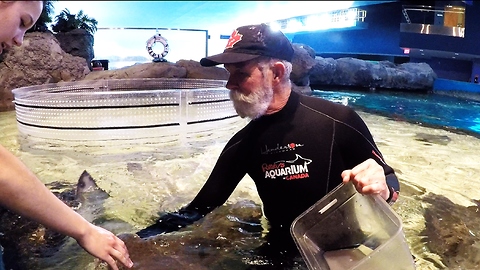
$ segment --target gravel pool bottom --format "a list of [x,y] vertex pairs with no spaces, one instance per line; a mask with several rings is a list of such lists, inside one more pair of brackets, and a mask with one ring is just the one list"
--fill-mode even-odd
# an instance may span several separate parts
[[[0,143],[16,155],[46,184],[58,181],[75,184],[83,170],[87,170],[97,182],[100,187],[110,195],[103,203],[102,218],[96,220],[97,224],[104,226],[118,234],[127,235],[153,223],[161,211],[173,211],[190,202],[204,183],[224,145],[231,136],[247,123],[241,119],[227,128],[220,128],[201,134],[193,141],[164,141],[147,140],[88,142],[47,140],[18,134],[14,112],[0,112]],[[480,139],[466,134],[428,127],[382,116],[359,111],[372,133],[387,162],[395,169],[400,180],[402,190],[398,202],[392,207],[403,221],[403,229],[418,269],[476,269],[480,264],[480,217],[478,211],[480,196],[480,167],[478,163],[478,152],[480,148]],[[251,256],[251,251],[262,244],[262,232],[252,220],[261,220],[260,202],[253,181],[246,177],[228,200],[227,204],[211,214],[198,224],[181,233],[165,236],[152,241],[139,241],[125,236],[136,269],[256,269],[269,263]],[[38,269],[105,269],[93,258],[71,241],[64,244],[55,255],[38,261]],[[289,269],[307,269],[301,261]],[[108,222],[114,220],[122,222]]]

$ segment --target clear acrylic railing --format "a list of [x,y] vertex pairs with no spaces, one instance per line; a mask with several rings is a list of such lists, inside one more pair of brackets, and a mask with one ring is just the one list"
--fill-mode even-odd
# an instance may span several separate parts
[[49,138],[65,140],[97,140],[145,138],[182,135],[209,130],[213,130],[223,124],[227,125],[238,118],[229,97],[229,90],[225,88],[225,81],[200,79],[160,78],[156,79],[120,79],[72,82],[24,87],[13,90],[16,114],[19,131],[24,134],[44,138]]

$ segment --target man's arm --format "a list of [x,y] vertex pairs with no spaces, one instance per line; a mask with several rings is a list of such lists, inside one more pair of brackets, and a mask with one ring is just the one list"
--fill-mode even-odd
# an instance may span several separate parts
[[175,212],[162,214],[155,223],[137,232],[138,237],[145,238],[165,233],[176,231],[184,227],[189,225],[202,218],[216,208],[225,203],[245,174],[245,168],[242,166],[238,166],[238,164],[246,164],[242,162],[246,157],[248,152],[245,148],[240,147],[241,143],[237,138],[242,136],[236,134],[227,144],[218,159],[209,177],[192,202],[188,205]]
[[166,213],[160,216],[158,220],[153,224],[141,230],[136,233],[140,238],[146,238],[157,235],[161,234],[168,233],[179,230],[182,228],[187,226],[204,217],[204,215],[194,210],[187,210],[183,208],[178,211],[170,213]]
[[388,165],[384,160],[366,124],[354,110],[348,109],[339,127],[338,133],[342,147],[342,153],[347,166],[351,168],[344,171],[341,175],[344,183],[352,181],[358,192],[365,194],[378,194],[391,204],[397,200],[400,188],[398,179],[395,174],[393,168]]

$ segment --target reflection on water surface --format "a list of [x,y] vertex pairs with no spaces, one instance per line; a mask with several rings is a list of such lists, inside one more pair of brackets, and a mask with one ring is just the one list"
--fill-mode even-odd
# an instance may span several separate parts
[[[97,180],[97,184],[110,195],[103,203],[102,218],[96,219],[98,223],[123,236],[131,251],[133,260],[138,259],[134,269],[158,269],[159,265],[165,265],[167,269],[239,269],[256,269],[269,264],[267,260],[253,256],[250,251],[262,244],[262,231],[252,224],[246,227],[245,223],[259,224],[264,221],[258,216],[260,202],[252,181],[246,177],[235,191],[226,205],[198,224],[176,234],[168,235],[146,243],[131,238],[128,234],[153,223],[159,212],[175,210],[189,202],[196,194],[209,174],[223,146],[233,133],[244,125],[246,121],[240,121],[226,128],[221,128],[200,135],[193,141],[183,141],[157,142],[153,139],[140,141],[109,141],[93,144],[86,142],[44,140],[19,135],[16,128],[14,112],[0,113],[0,142],[22,160],[46,184],[57,181],[75,183],[82,171],[87,170]],[[476,269],[480,263],[480,224],[478,201],[480,197],[480,169],[477,162],[480,140],[475,136],[432,127],[434,120],[442,121],[444,115],[452,115],[452,120],[465,123],[455,130],[475,131],[475,117],[460,121],[463,111],[435,108],[436,115],[424,116],[402,99],[388,103],[360,93],[351,92],[349,96],[326,92],[326,98],[335,98],[355,107],[361,101],[376,110],[380,106],[394,106],[395,115],[387,116],[369,113],[359,109],[359,113],[367,123],[386,160],[396,171],[400,179],[402,190],[399,201],[392,207],[403,220],[404,232],[419,269]],[[42,269],[99,269],[93,258],[72,242],[67,242],[55,256],[39,261]],[[418,104],[428,103],[428,97],[419,95]],[[289,269],[305,269],[305,265],[299,262]],[[411,122],[405,121],[408,113],[418,118]],[[479,105],[471,104],[471,109]],[[451,129],[458,126],[452,123]]]

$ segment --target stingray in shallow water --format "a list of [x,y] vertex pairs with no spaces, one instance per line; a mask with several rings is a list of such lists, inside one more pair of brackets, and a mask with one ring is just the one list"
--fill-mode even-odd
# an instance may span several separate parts
[[438,135],[423,133],[417,133],[415,136],[415,140],[433,144],[442,145],[447,145],[451,140],[448,136],[444,135]]
[[[6,269],[38,269],[41,258],[50,257],[54,256],[61,248],[68,244],[77,244],[73,240],[68,237],[27,218],[6,209],[0,207],[0,243],[4,248],[4,255],[3,257]],[[87,171],[84,171],[79,178],[76,185],[63,182],[52,182],[46,186],[61,200],[70,207],[76,211],[89,221],[95,223],[94,219],[101,216],[103,209],[103,202],[110,196],[106,192],[98,187],[95,181]]]
[[[206,270],[243,269],[270,269],[281,270],[285,269],[308,270],[299,253],[295,252],[297,256],[293,258],[284,254],[274,253],[277,249],[265,249],[269,244],[265,235],[267,228],[262,221],[262,210],[260,205],[250,200],[240,200],[234,203],[228,203],[219,207],[198,221],[177,231],[158,235],[143,239],[134,234],[123,234],[119,236],[125,243],[130,253],[130,257],[134,263],[132,270],[155,270],[159,269],[178,270]],[[106,269],[104,264],[97,266],[96,270]],[[120,265],[119,269],[126,270],[128,269]]]
[[479,217],[478,213],[479,209],[478,205],[470,206],[464,206],[456,204],[451,201],[445,196],[428,193],[422,201],[428,203],[425,212],[426,228],[421,234],[425,236],[426,246],[430,251],[439,255],[443,263],[438,268],[461,269],[478,269],[480,262],[480,248],[478,244],[480,232]]

